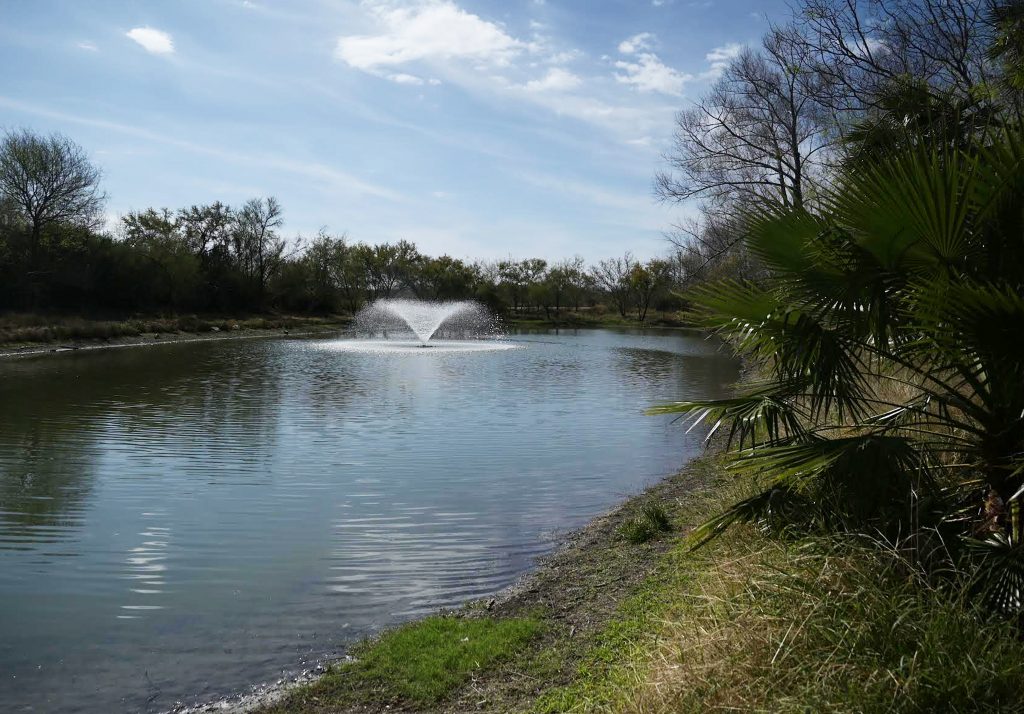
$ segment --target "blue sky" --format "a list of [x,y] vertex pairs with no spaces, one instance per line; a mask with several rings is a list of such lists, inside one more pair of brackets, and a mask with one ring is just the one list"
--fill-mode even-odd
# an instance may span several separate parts
[[111,220],[132,209],[222,201],[237,205],[251,196],[276,195],[284,205],[286,236],[313,235],[321,227],[370,243],[411,239],[425,252],[467,258],[540,257],[555,259],[579,254],[591,261],[630,250],[644,258],[665,252],[663,232],[687,210],[657,204],[650,186],[671,138],[673,114],[701,93],[740,46],[757,42],[768,26],[766,19],[784,20],[785,0],[612,0],[605,2],[554,0],[363,0],[163,0],[1,0],[0,13],[0,127],[64,132],[82,145],[103,169]]

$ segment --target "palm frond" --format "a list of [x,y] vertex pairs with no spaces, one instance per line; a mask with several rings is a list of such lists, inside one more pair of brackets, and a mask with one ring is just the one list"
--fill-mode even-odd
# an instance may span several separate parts
[[693,423],[711,423],[708,439],[725,423],[729,426],[728,444],[738,443],[740,448],[749,443],[752,447],[755,442],[773,444],[788,436],[800,436],[805,434],[804,418],[808,415],[795,398],[802,393],[801,385],[768,383],[755,386],[743,395],[727,399],[686,401],[660,405],[647,410],[648,415],[681,414],[693,414]]

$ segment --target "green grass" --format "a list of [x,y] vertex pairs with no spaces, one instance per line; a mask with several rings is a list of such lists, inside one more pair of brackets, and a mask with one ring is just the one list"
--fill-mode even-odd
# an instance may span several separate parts
[[628,542],[635,544],[645,543],[652,540],[660,534],[671,531],[672,527],[669,517],[665,509],[657,504],[649,504],[644,506],[636,517],[625,522],[619,529],[619,535]]
[[320,680],[293,693],[279,711],[310,711],[370,699],[383,703],[409,704],[422,707],[436,704],[456,688],[468,680],[474,672],[511,658],[521,652],[543,629],[540,620],[532,618],[504,619],[433,616],[388,632],[376,640],[365,643],[354,650],[355,661],[335,666]]
[[660,618],[672,598],[662,574],[648,580],[638,592],[623,602],[616,617],[587,644],[587,650],[571,684],[547,690],[533,704],[532,711],[541,714],[559,714],[563,712],[585,712],[605,710],[617,699],[620,692],[629,690],[634,684],[634,666],[643,660],[646,646],[651,640],[651,633],[657,630]]

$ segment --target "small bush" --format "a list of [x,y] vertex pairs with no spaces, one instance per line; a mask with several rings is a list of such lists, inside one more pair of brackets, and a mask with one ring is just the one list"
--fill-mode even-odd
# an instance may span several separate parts
[[212,325],[208,322],[199,318],[194,315],[178,318],[177,323],[177,328],[184,332],[189,332],[198,333],[211,331]]

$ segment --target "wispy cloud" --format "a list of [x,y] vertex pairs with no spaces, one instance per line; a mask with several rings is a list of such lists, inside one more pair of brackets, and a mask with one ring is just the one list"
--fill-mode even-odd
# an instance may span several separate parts
[[45,107],[0,96],[0,106],[35,115],[68,123],[98,128],[169,146],[189,152],[219,159],[242,165],[253,166],[266,170],[287,172],[305,177],[320,184],[325,189],[375,197],[400,202],[407,200],[405,196],[389,188],[368,182],[358,177],[321,163],[304,161],[292,158],[254,152],[236,152],[173,137],[166,134],[131,125],[62,112]]
[[623,54],[633,54],[639,51],[649,49],[654,38],[654,34],[647,32],[642,32],[624,40],[618,45],[618,51]]
[[550,68],[544,76],[538,79],[528,81],[525,86],[528,91],[535,92],[546,92],[550,91],[561,92],[568,91],[576,88],[582,84],[581,78],[569,71],[559,67]]
[[424,84],[424,80],[417,76],[406,73],[395,73],[386,75],[387,79],[388,79],[399,84],[403,84],[420,85]]
[[161,30],[149,27],[137,27],[127,31],[126,36],[138,44],[151,54],[166,55],[173,54],[175,51],[173,40],[170,34]]
[[91,52],[97,52],[98,48],[96,44],[91,41],[84,40],[75,44],[80,49]]

